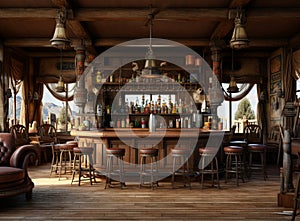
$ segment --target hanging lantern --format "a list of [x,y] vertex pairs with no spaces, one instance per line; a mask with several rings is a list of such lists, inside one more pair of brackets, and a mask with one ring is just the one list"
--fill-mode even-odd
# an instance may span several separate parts
[[237,9],[237,13],[234,23],[235,21],[235,26],[234,28],[232,37],[230,41],[230,47],[234,49],[238,49],[247,48],[249,45],[249,39],[248,39],[245,27],[246,19],[244,14],[242,10],[241,9]]
[[53,37],[50,41],[51,45],[59,49],[64,49],[70,46],[70,42],[72,42],[67,38],[66,33],[65,27],[66,17],[66,10],[64,9],[60,9],[58,13],[58,17],[56,20],[56,26],[55,31]]

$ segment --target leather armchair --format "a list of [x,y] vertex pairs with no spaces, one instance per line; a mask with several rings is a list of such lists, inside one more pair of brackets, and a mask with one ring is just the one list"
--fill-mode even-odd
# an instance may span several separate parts
[[9,133],[0,133],[0,198],[12,196],[25,193],[26,199],[29,200],[32,198],[32,191],[34,184],[28,175],[27,168],[30,163],[34,163],[37,157],[38,151],[37,147],[34,145],[25,145],[21,146],[16,149],[13,135]]

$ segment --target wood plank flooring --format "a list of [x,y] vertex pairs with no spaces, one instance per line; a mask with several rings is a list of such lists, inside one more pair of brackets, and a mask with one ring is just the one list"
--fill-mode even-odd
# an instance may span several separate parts
[[[98,179],[96,184],[91,186],[86,182],[79,187],[77,184],[70,185],[71,182],[70,177],[63,176],[60,181],[55,176],[49,177],[50,164],[30,168],[29,173],[35,184],[32,201],[26,202],[24,195],[14,197],[6,199],[0,199],[0,220],[273,220],[290,220],[292,216],[280,215],[276,213],[292,209],[288,208],[277,207],[277,197],[280,187],[280,181],[278,169],[274,168],[268,168],[269,177],[265,182],[259,173],[249,180],[237,187],[233,180],[226,184],[221,179],[221,189],[212,188],[207,186],[201,189],[199,183],[195,181],[192,184],[192,189],[184,188],[180,188],[172,189],[171,182],[161,182],[159,187],[152,190],[148,188],[141,188],[136,184],[132,183],[128,183],[125,189],[114,188],[104,189],[104,180]],[[295,219],[300,220],[300,216]]]

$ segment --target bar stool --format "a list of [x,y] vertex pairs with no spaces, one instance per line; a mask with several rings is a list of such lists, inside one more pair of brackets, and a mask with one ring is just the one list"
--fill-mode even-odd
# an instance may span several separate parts
[[203,188],[204,184],[204,175],[207,174],[211,175],[212,186],[213,188],[215,183],[214,181],[216,175],[217,187],[219,189],[220,189],[219,174],[219,172],[218,159],[214,150],[210,148],[206,147],[207,148],[199,148],[199,156],[200,154],[202,164],[200,169],[199,172],[201,176],[201,188]]
[[72,172],[72,154],[73,148],[77,146],[78,145],[73,144],[69,144],[65,143],[66,144],[52,144],[52,161],[50,171],[50,177],[52,174],[52,172],[54,172],[59,175],[59,180],[60,180],[62,172],[62,170],[64,170],[64,174],[67,174],[68,170],[71,174]]
[[[248,144],[248,148],[247,148],[249,155],[249,163],[250,173],[255,170],[261,170],[261,171],[265,181],[267,177],[266,168],[266,156],[267,146],[263,144]],[[260,163],[253,164],[253,157],[255,154],[260,156]]]
[[[172,188],[175,188],[175,177],[176,175],[180,175],[182,176],[182,180],[184,184],[184,187],[188,186],[191,190],[191,185],[189,173],[189,152],[187,149],[177,148],[173,148],[175,149],[171,149],[171,155],[173,159],[172,172]],[[179,167],[180,168],[176,170],[177,167]]]
[[[158,166],[157,162],[158,156],[158,149],[154,148],[143,148],[145,149],[140,149],[139,151],[141,159],[140,164],[140,189],[142,185],[145,185],[144,177],[146,176],[150,176],[150,185],[152,189],[154,189],[154,185],[158,186],[158,181],[154,182],[156,175],[158,172]],[[147,162],[147,157],[150,161],[150,168],[148,171],[146,167]]]
[[[91,185],[92,185],[93,181],[93,179],[96,184],[95,171],[95,170],[92,165],[93,162],[92,157],[94,149],[91,147],[78,147],[73,149],[74,157],[73,161],[72,178],[71,185],[73,182],[76,174],[78,174],[78,186],[80,186],[81,180],[85,179],[89,180]],[[85,178],[86,174],[88,175],[88,178]]]
[[243,147],[237,146],[226,146],[228,147],[224,147],[224,152],[227,157],[226,158],[225,177],[225,183],[227,183],[228,174],[231,173],[235,174],[236,178],[236,183],[238,187],[239,185],[239,178],[241,178],[244,183],[244,164],[243,159],[244,151]]
[[250,178],[250,171],[248,162],[247,158],[248,154],[248,145],[247,141],[243,140],[233,140],[235,141],[230,141],[230,146],[238,146],[243,147],[244,151],[244,153],[243,157],[245,174],[246,174],[247,178]]
[[[107,148],[106,151],[106,158],[107,162],[106,173],[106,182],[105,189],[108,187],[112,187],[112,177],[113,175],[117,175],[119,176],[119,180],[120,186],[121,188],[125,187],[124,170],[124,164],[123,159],[125,155],[125,149],[121,148]],[[118,166],[118,169],[114,169],[114,158],[116,158]]]

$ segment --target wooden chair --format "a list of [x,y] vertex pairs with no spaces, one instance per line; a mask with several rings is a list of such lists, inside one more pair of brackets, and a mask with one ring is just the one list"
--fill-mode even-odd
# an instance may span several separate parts
[[57,138],[56,129],[53,125],[49,124],[43,124],[38,127],[39,144],[42,154],[43,152],[44,159],[47,163],[47,150],[48,148],[50,152],[52,149],[53,144],[57,143]]
[[14,145],[17,149],[20,146],[25,145],[30,143],[30,141],[28,135],[27,128],[25,126],[18,124],[17,124],[10,127],[10,133],[13,135],[14,139]]
[[[247,125],[244,129],[244,135],[245,139],[247,142],[247,151],[249,155],[249,173],[250,171],[249,178],[251,173],[251,172],[255,170],[261,171],[264,179],[265,181],[267,177],[266,168],[266,155],[268,147],[267,145],[263,144],[262,134],[262,130],[260,126],[255,124],[251,124],[253,125]],[[255,155],[260,158],[260,162],[254,163],[254,155]]]
[[249,144],[261,144],[263,140],[262,139],[262,130],[260,126],[256,124],[249,125],[249,123],[244,129],[243,135],[244,133],[244,138],[247,142]]
[[49,124],[43,124],[38,127],[38,136],[40,136],[40,140],[39,138],[41,144],[44,143],[50,143],[54,142],[55,143],[57,142],[57,138],[56,129],[53,125]]

